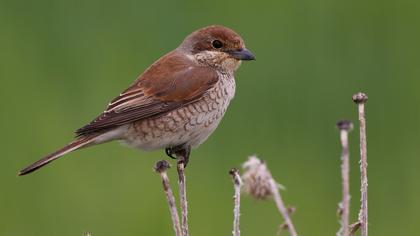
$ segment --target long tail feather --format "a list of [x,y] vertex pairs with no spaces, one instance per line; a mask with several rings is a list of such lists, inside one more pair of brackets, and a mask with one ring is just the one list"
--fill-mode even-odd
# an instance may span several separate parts
[[91,136],[87,137],[81,137],[60,149],[54,152],[39,160],[23,169],[19,171],[18,175],[20,176],[25,175],[34,171],[46,165],[64,155],[68,153],[83,147],[89,144],[93,141],[96,136]]

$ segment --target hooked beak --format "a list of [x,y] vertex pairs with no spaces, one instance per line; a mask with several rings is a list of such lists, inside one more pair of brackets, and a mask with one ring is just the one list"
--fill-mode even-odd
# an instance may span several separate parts
[[234,51],[229,51],[228,53],[234,58],[240,60],[255,60],[255,56],[252,53],[252,52],[245,48],[242,48],[242,49]]

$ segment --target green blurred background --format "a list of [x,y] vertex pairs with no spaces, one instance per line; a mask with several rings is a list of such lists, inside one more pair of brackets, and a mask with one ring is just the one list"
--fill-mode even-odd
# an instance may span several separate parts
[[[157,159],[166,158],[163,152],[146,153],[121,147],[118,143],[111,143],[76,152],[29,176],[16,177],[18,170],[71,140],[74,130],[88,122],[104,109],[106,104],[123,90],[152,62],[178,45],[186,35],[198,28],[212,24],[223,24],[240,33],[257,57],[257,61],[243,64],[237,74],[237,93],[225,118],[213,136],[193,154],[187,172],[191,235],[230,235],[232,224],[232,184],[227,172],[232,167],[238,166],[251,154],[255,153],[267,161],[276,179],[288,188],[283,194],[286,202],[298,208],[293,218],[300,235],[334,235],[339,227],[336,212],[341,195],[339,160],[340,149],[335,122],[343,117],[357,122],[356,106],[351,101],[352,94],[361,90],[368,94],[367,114],[369,177],[369,218],[371,235],[417,235],[420,229],[419,143],[420,133],[420,79],[420,1],[382,1],[285,0],[277,1],[134,1],[0,0],[0,93],[1,99],[0,236],[47,235],[73,236],[91,232],[93,236],[118,235],[173,235],[167,206],[158,176],[151,170]],[[243,235],[275,235],[282,220],[272,202],[260,202],[244,196],[241,223]],[[355,130],[351,135],[351,163],[352,219],[356,219],[359,201],[358,134]],[[172,183],[176,183],[175,170],[170,170]]]

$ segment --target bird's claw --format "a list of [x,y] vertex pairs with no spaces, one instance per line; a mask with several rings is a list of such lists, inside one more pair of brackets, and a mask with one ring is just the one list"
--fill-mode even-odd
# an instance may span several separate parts
[[166,148],[165,151],[166,155],[173,159],[177,159],[177,158],[175,155],[174,157],[174,153],[172,149],[173,148]]
[[182,145],[178,146],[166,148],[165,147],[165,151],[166,155],[173,159],[179,160],[178,161],[179,163],[183,163],[185,168],[187,166],[189,159],[190,152],[191,148],[190,146]]

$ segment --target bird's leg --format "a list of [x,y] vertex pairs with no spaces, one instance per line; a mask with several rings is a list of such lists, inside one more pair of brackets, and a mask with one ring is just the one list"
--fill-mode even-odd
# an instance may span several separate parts
[[177,159],[179,161],[177,162],[181,162],[185,165],[183,166],[186,167],[189,161],[189,158],[191,150],[191,146],[190,145],[182,144],[184,145],[179,145],[174,147],[170,147],[165,149],[166,154],[173,159]]
[[183,147],[176,152],[175,153],[177,157],[178,163],[183,163],[184,165],[184,167],[186,167],[189,161],[189,157],[191,152],[191,147],[188,145],[184,145]]

